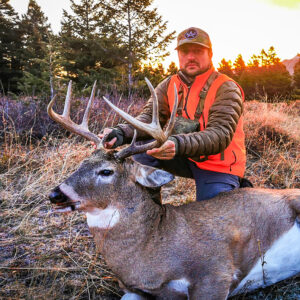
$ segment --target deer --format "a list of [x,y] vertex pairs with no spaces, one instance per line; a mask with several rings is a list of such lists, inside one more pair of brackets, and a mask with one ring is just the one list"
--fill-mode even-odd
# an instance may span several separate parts
[[88,119],[95,95],[96,81],[93,87],[89,101],[80,126],[70,119],[71,91],[71,81],[69,85],[63,114],[59,115],[53,109],[56,95],[48,105],[48,113],[51,118],[70,131],[86,138],[96,144],[96,149],[89,158],[85,159],[74,173],[52,190],[49,197],[56,213],[63,213],[78,210],[86,213],[87,223],[96,245],[109,267],[114,273],[124,294],[121,299],[126,300],[161,299],[222,300],[232,296],[264,287],[300,273],[300,189],[281,190],[260,188],[241,188],[222,193],[212,199],[175,206],[161,203],[160,187],[173,180],[175,176],[163,170],[140,164],[132,158],[134,154],[143,152],[164,142],[172,132],[178,103],[177,96],[166,130],[161,129],[158,118],[158,103],[155,91],[151,83],[146,81],[154,98],[152,123],[144,124],[117,107],[104,97],[104,101],[124,119],[138,130],[143,130],[153,137],[154,141],[148,144],[140,145],[136,143],[136,129],[131,144],[125,148],[110,150],[105,149],[99,136],[88,130]]

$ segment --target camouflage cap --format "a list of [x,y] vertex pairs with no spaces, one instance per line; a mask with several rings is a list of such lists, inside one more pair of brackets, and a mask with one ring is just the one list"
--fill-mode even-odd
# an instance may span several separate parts
[[211,49],[212,45],[208,34],[204,31],[198,28],[194,27],[190,27],[179,34],[177,38],[177,46],[174,50],[178,50],[178,48],[184,44],[197,44],[207,48]]

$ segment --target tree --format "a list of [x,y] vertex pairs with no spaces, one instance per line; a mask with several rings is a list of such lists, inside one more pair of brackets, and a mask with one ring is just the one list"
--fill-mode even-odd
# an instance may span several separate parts
[[259,67],[259,57],[257,55],[253,54],[250,59],[247,65],[249,67]]
[[112,80],[116,66],[119,66],[125,62],[119,59],[121,50],[119,41],[117,40],[114,28],[110,24],[110,19],[101,5],[102,1],[88,0],[82,0],[77,5],[74,0],[71,0],[71,4],[72,14],[68,14],[65,10],[63,13],[62,28],[59,34],[61,43],[60,52],[62,59],[61,64],[67,74],[67,77],[74,80],[82,87],[87,84],[90,84],[93,80],[98,79],[102,82],[108,82]]
[[[295,64],[294,69],[293,79],[294,81],[294,86],[296,89],[300,89],[300,59],[297,60],[299,61]],[[300,57],[300,54],[298,54],[298,57]],[[300,95],[300,92],[299,93]]]
[[[50,40],[53,35],[48,20],[35,0],[30,0],[28,6],[27,13],[22,16],[21,25],[21,29],[23,45],[22,50],[22,63],[24,75],[18,86],[23,92],[30,93],[34,96],[36,92],[42,92],[46,89],[49,90],[50,74],[48,58],[49,58],[49,48]],[[49,74],[48,78],[45,78],[46,74]]]
[[134,69],[138,69],[138,62],[150,60],[153,60],[167,56],[166,48],[175,37],[175,31],[165,34],[167,27],[167,22],[164,22],[158,13],[156,8],[150,8],[154,0],[111,0],[106,2],[106,6],[113,17],[112,26],[117,29],[118,39],[125,50],[125,54],[123,58],[126,62],[128,69],[128,75],[129,95],[133,84],[133,73]]
[[280,62],[278,62],[262,67],[262,71],[261,82],[260,84],[265,93],[271,101],[278,98],[282,98],[286,97],[290,95],[292,90],[292,80],[291,76],[284,65]]
[[167,75],[165,70],[162,64],[160,63],[156,66],[151,65],[153,64],[148,64],[140,66],[140,68],[136,70],[135,79],[135,90],[137,90],[141,95],[145,96],[149,96],[150,92],[145,80],[146,77],[151,83],[154,87],[158,85],[161,81],[165,79]]
[[234,73],[233,72],[233,68],[232,63],[229,59],[227,62],[224,57],[219,64],[219,66],[218,71],[229,76],[229,77],[233,77]]
[[246,68],[246,66],[241,54],[239,54],[235,61],[233,65],[234,67],[234,76],[237,81],[245,70]]
[[1,0],[0,5],[0,67],[1,89],[3,93],[10,91],[17,92],[17,83],[19,79],[22,75],[22,69],[20,59],[21,37],[19,26],[19,19],[17,14],[9,3],[9,0]]
[[280,63],[280,59],[278,57],[276,51],[275,53],[275,48],[272,46],[271,46],[268,51],[267,54],[267,59],[268,65],[275,65],[279,63]]
[[61,70],[59,53],[57,52],[58,44],[57,37],[53,36],[49,38],[49,42],[47,45],[45,56],[44,58],[33,58],[30,60],[34,63],[39,65],[40,70],[38,76],[32,72],[24,70],[22,80],[18,83],[18,87],[20,91],[27,95],[32,93],[33,97],[36,94],[43,95],[45,99],[49,99],[49,94],[52,99],[56,92],[59,87],[60,83],[60,74]]
[[263,49],[261,51],[259,55],[253,55],[247,65],[251,67],[265,66],[272,65],[276,64],[280,62],[280,60],[278,57],[274,47],[272,45],[267,52]]
[[175,62],[172,61],[169,66],[167,70],[167,75],[170,75],[168,76],[176,74],[178,72],[178,68],[175,63]]
[[36,2],[35,0],[30,0],[28,5],[28,9],[26,14],[22,16],[21,24],[22,28],[23,48],[23,57],[24,61],[23,64],[26,71],[29,71],[36,76],[40,75],[41,71],[38,64],[31,60],[34,59],[41,59],[45,58],[47,51],[47,46],[49,42],[50,35],[53,35],[47,18],[41,10],[40,6]]
[[267,66],[276,64],[280,62],[280,60],[277,56],[277,55],[273,46],[271,46],[267,52],[263,49],[262,49],[260,54],[258,57],[260,61],[260,66]]
[[238,81],[244,89],[246,97],[249,99],[254,98],[260,98],[265,100],[272,101],[275,99],[286,97],[290,95],[291,91],[291,77],[285,67],[280,61],[275,51],[274,47],[270,47],[267,53],[264,49],[261,50],[260,55],[253,55],[250,60],[247,67],[240,77]]

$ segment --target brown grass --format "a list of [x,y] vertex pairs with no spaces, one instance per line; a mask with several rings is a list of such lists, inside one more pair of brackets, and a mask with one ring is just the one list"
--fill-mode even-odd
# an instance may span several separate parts
[[[117,286],[115,278],[105,265],[101,255],[97,254],[83,214],[77,212],[64,216],[51,213],[51,207],[47,197],[49,191],[75,170],[79,162],[93,151],[89,143],[78,142],[72,137],[62,140],[51,135],[34,143],[21,143],[18,139],[10,138],[0,146],[0,295],[0,299],[100,299],[119,299],[120,292]],[[300,157],[299,153],[300,121],[299,111],[293,105],[281,104],[272,105],[263,103],[251,102],[246,105],[245,120],[245,130],[247,138],[248,159],[246,176],[257,186],[262,186],[282,188],[295,187],[300,188]],[[249,295],[238,296],[234,299],[300,299],[300,280],[295,278]],[[172,184],[166,187],[163,192],[164,201],[177,204],[193,201],[195,192],[193,180],[177,178]],[[13,136],[15,132],[11,130],[5,134]]]
[[264,103],[259,103],[254,101],[246,104],[245,119],[245,124],[246,144],[248,152],[248,159],[246,176],[257,186],[261,186],[281,188],[300,188],[300,111],[296,109],[294,103],[289,105],[285,103],[272,104]]

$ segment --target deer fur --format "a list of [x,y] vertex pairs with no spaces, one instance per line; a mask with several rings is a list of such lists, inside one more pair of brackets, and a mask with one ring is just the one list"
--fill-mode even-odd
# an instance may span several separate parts
[[300,207],[300,189],[276,190],[252,188],[239,189],[221,194],[212,199],[178,206],[161,205],[159,187],[173,179],[172,175],[164,171],[141,165],[130,158],[121,161],[116,159],[113,151],[96,150],[89,159],[84,160],[78,170],[55,189],[50,196],[50,200],[57,205],[57,211],[64,211],[78,209],[86,213],[89,227],[98,249],[118,279],[121,287],[127,293],[121,298],[125,300],[142,299],[175,299],[219,300],[235,294],[265,286],[294,275],[300,272],[300,230],[299,223]]

